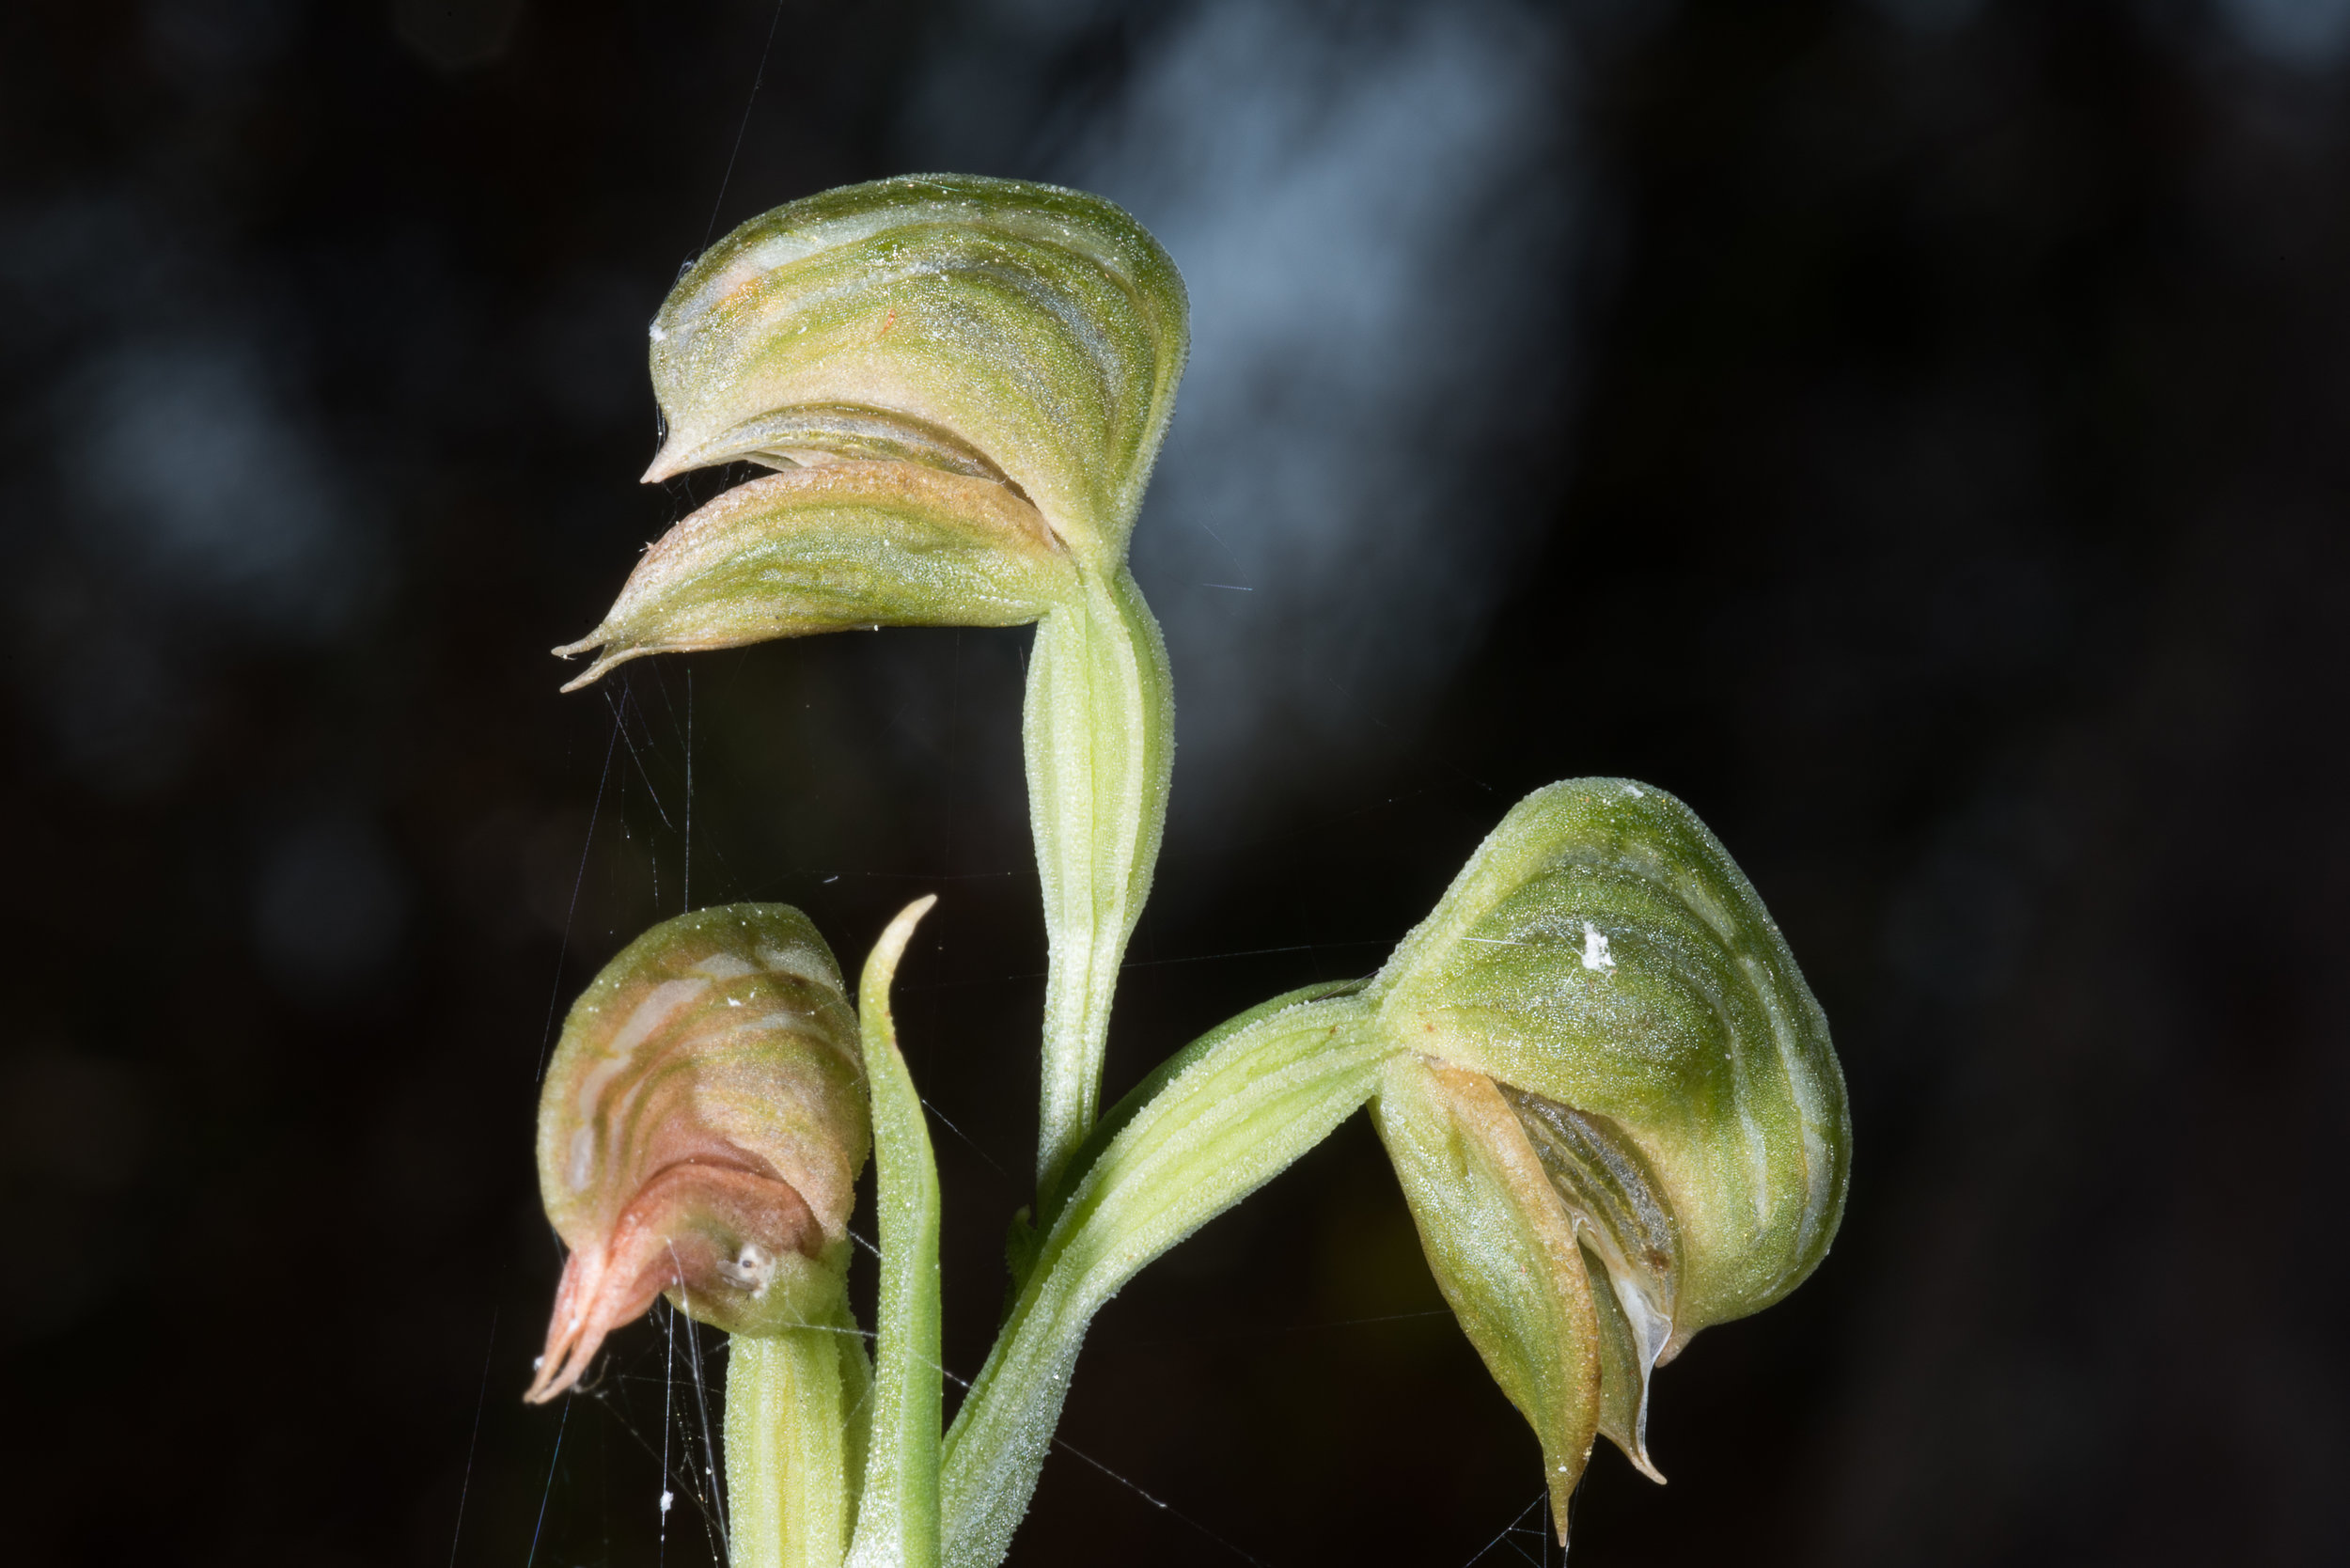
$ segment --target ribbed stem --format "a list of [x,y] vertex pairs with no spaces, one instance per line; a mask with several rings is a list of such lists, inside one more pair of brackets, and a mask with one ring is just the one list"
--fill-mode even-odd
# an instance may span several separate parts
[[1062,1199],[1039,1217],[1042,1238],[1005,1326],[947,1435],[942,1484],[948,1568],[993,1568],[1002,1560],[1037,1482],[1083,1336],[1099,1308],[1145,1265],[1211,1218],[1235,1204],[1323,1139],[1371,1095],[1386,1046],[1363,1024],[1366,1015],[1353,999],[1324,987],[1272,1002],[1223,1027],[1170,1060],[1117,1107],[1073,1160]]
[[1125,948],[1149,890],[1163,832],[1172,757],[1172,690],[1163,638],[1130,572],[1120,564],[1108,576],[1082,568],[1080,593],[1052,610],[1039,624],[1028,673],[1023,730],[1049,949],[1041,1090],[1038,1173],[1041,1192],[1050,1187],[1095,1122],[1111,1007]]
[[844,1306],[836,1323],[761,1335],[736,1335],[730,1340],[725,1404],[725,1455],[729,1510],[731,1568],[840,1568],[850,1519],[852,1462],[846,1419],[848,1397],[864,1391],[862,1351]]

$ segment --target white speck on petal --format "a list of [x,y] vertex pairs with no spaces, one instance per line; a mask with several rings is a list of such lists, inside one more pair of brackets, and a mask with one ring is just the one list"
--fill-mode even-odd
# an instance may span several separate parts
[[1589,922],[1584,922],[1582,926],[1584,940],[1581,961],[1583,968],[1611,975],[1617,966],[1610,955],[1608,938]]
[[659,1512],[666,1515],[672,1508],[674,1501],[674,1492],[666,1489],[660,1496],[659,1502]]

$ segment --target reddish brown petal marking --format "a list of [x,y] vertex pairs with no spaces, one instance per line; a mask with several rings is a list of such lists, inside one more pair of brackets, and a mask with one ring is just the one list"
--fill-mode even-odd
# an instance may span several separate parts
[[577,1248],[567,1262],[536,1376],[525,1399],[542,1403],[577,1384],[609,1333],[643,1315],[665,1290],[714,1294],[728,1283],[721,1270],[747,1242],[776,1253],[791,1250],[815,1259],[822,1248],[822,1230],[798,1191],[777,1177],[728,1166],[693,1163],[669,1166],[648,1181],[621,1213],[607,1238]]

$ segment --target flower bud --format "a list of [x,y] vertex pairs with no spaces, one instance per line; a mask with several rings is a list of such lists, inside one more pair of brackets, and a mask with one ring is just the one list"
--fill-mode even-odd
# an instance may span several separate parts
[[787,905],[744,903],[697,911],[655,926],[615,958],[572,1007],[542,1086],[538,1132],[538,1168],[545,1212],[571,1251],[529,1400],[542,1403],[577,1382],[607,1333],[643,1314],[661,1293],[696,1319],[739,1334],[768,1332],[822,1319],[843,1291],[854,1184],[871,1142],[857,1026],[829,949],[803,915]]
[[1594,1432],[1604,1432],[1653,1478],[1644,1438],[1648,1376],[1701,1328],[1762,1309],[1795,1287],[1825,1256],[1841,1213],[1851,1141],[1843,1089],[1824,1017],[1762,903],[1716,839],[1672,796],[1622,779],[1555,784],[1522,802],[1478,851],[1433,915],[1405,940],[1368,994],[1396,1046],[1375,1108],[1440,1283],[1493,1372],[1543,1438],[1559,1526]]

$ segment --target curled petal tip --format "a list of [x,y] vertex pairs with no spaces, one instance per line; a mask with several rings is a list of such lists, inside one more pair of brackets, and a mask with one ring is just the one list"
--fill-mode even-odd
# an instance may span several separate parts
[[616,657],[599,660],[586,671],[562,684],[557,691],[563,695],[581,690],[594,683],[614,666],[621,661]]
[[654,484],[663,482],[694,466],[688,462],[681,461],[680,456],[672,451],[671,445],[665,445],[640,478],[641,484]]
[[526,1403],[543,1403],[577,1386],[610,1331],[648,1309],[661,1284],[657,1277],[643,1280],[642,1300],[633,1303],[619,1298],[639,1294],[629,1287],[640,1282],[620,1280],[603,1248],[575,1250],[568,1261],[552,1314],[544,1351],[535,1365],[535,1377],[524,1396]]
[[589,667],[559,687],[559,692],[570,693],[583,689],[596,682],[616,666],[653,651],[643,647],[611,647],[609,633],[600,627],[596,632],[573,643],[559,646],[550,651],[554,656],[568,659],[590,652],[602,651]]
[[748,1170],[690,1163],[669,1168],[648,1181],[615,1222],[608,1240],[574,1249],[566,1265],[550,1322],[546,1346],[525,1401],[541,1403],[578,1384],[608,1334],[644,1315],[663,1292],[674,1290],[707,1303],[730,1289],[764,1297],[785,1252],[811,1259],[822,1251],[821,1228],[804,1200],[787,1182]]
[[574,1387],[601,1346],[603,1335],[600,1332],[583,1341],[576,1337],[566,1341],[561,1350],[556,1350],[550,1341],[550,1349],[534,1362],[534,1378],[523,1396],[525,1403],[536,1404],[548,1403]]

